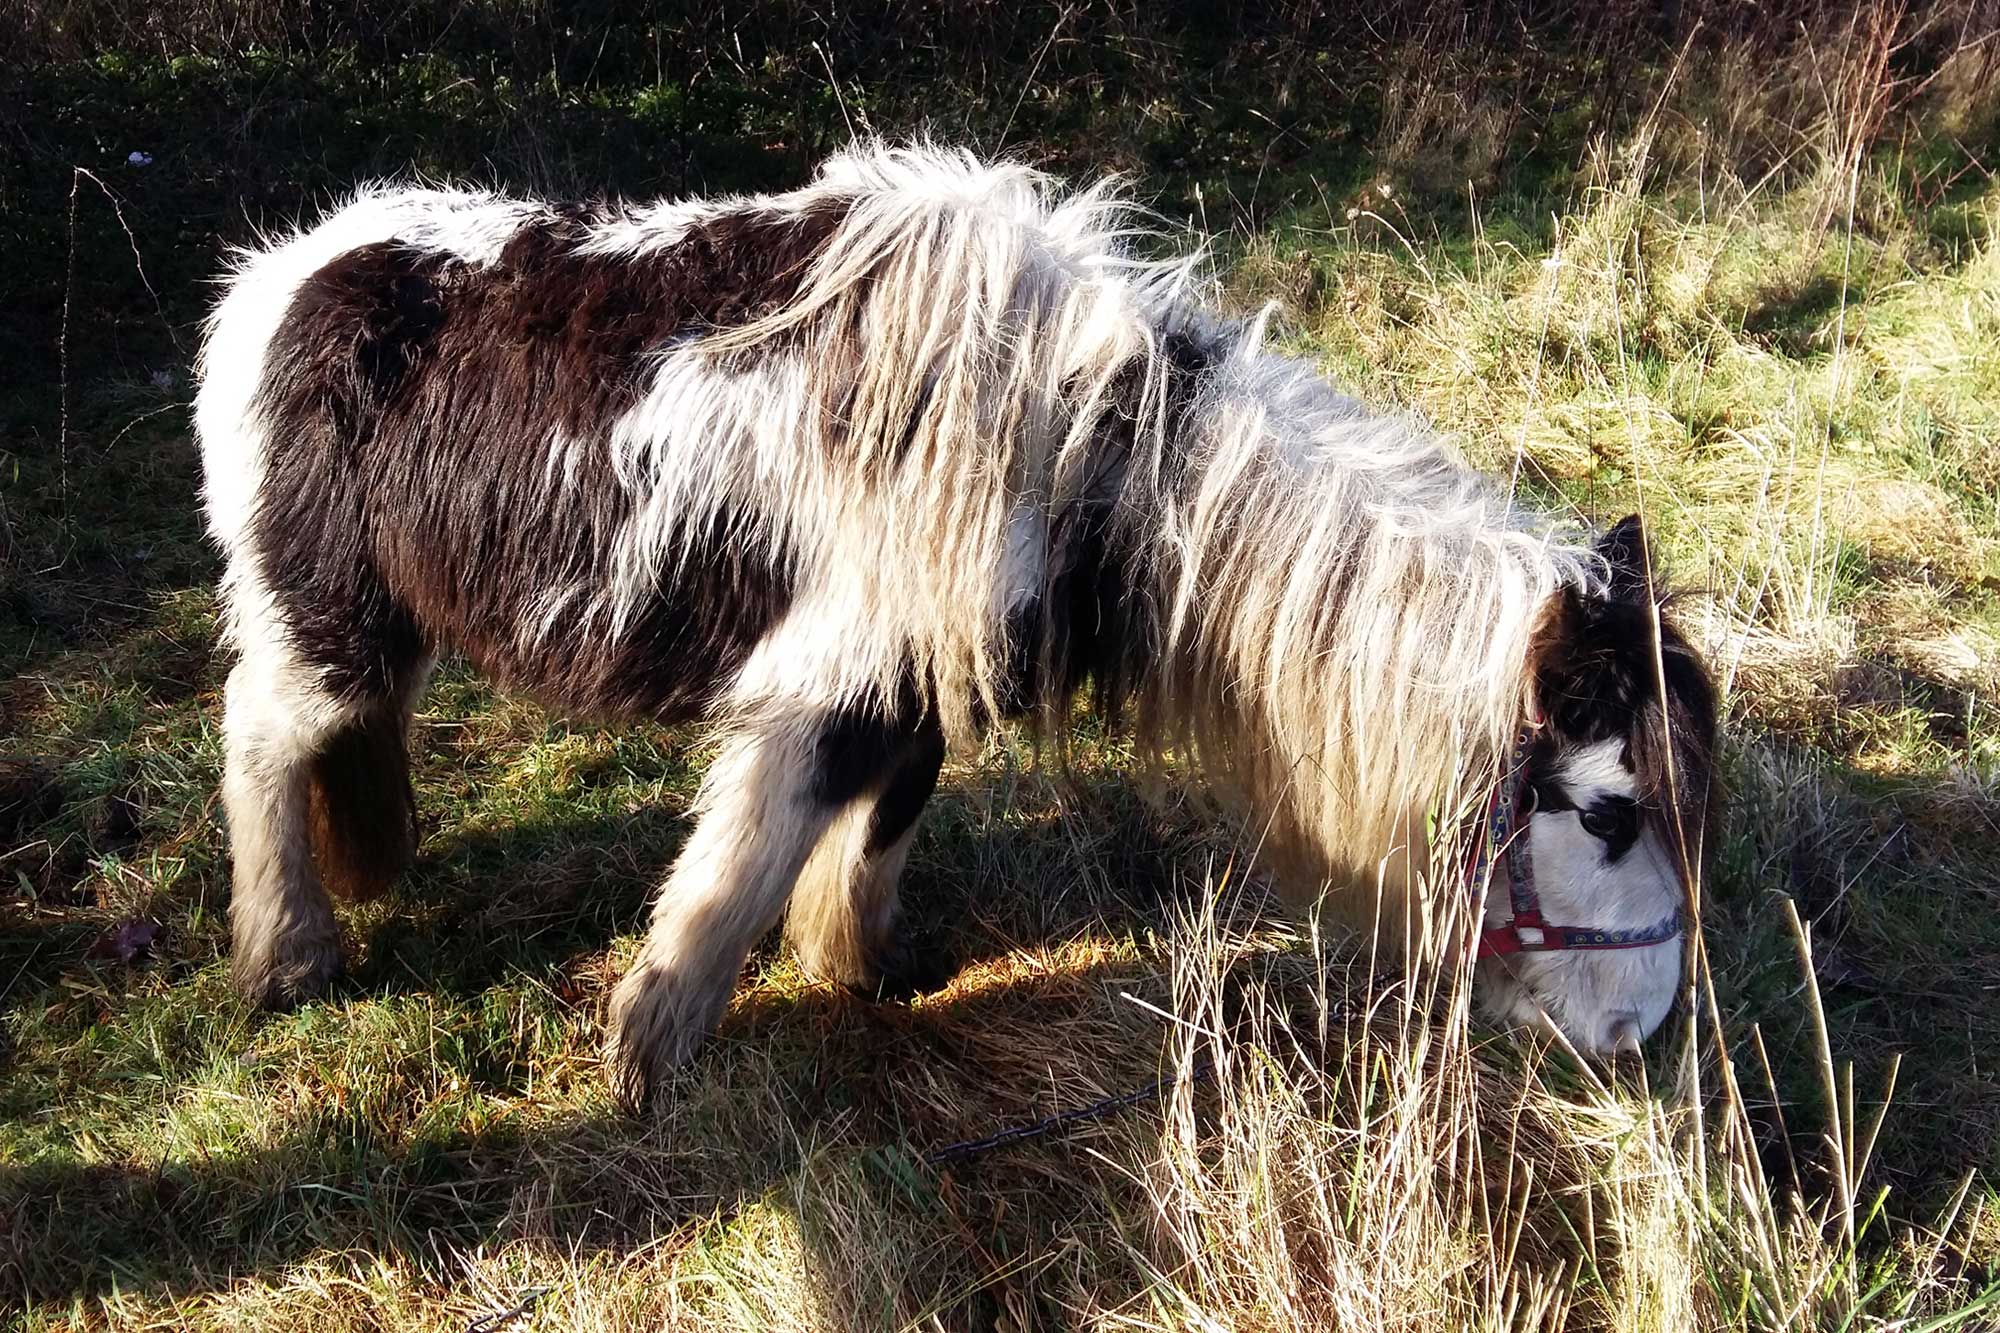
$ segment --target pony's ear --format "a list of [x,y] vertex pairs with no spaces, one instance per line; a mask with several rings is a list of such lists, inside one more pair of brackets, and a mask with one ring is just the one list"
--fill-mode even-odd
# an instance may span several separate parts
[[1651,585],[1650,562],[1642,521],[1636,513],[1627,516],[1597,538],[1593,548],[1606,562],[1609,571],[1608,600],[1616,602],[1640,600],[1648,594]]
[[1548,600],[1531,635],[1530,663],[1536,707],[1558,732],[1574,738],[1597,738],[1624,732],[1649,695],[1655,695],[1653,584],[1643,524],[1636,514],[1623,519],[1595,539],[1593,550],[1605,563],[1609,579],[1603,593],[1588,592],[1567,584]]
[[1535,715],[1561,728],[1564,719],[1574,661],[1588,631],[1589,617],[1583,598],[1574,585],[1564,586],[1548,599],[1541,610],[1530,638],[1529,658]]

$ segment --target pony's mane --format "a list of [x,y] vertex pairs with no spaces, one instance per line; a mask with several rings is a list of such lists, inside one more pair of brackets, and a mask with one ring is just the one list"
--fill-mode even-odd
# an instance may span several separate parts
[[1158,669],[1144,683],[1141,712],[1148,750],[1188,740],[1240,787],[1273,804],[1277,844],[1354,858],[1334,871],[1370,876],[1378,858],[1414,839],[1412,824],[1483,791],[1498,757],[1533,706],[1528,652],[1541,611],[1558,589],[1602,587],[1602,566],[1581,534],[1515,505],[1490,478],[1467,467],[1439,438],[1404,418],[1374,414],[1329,386],[1309,363],[1244,342],[1207,376],[1178,445],[1189,452],[1181,483],[1150,502],[1158,514],[1155,540],[1145,543],[1151,582],[1168,597]]
[[[801,212],[836,200],[845,213],[792,303],[761,320],[703,339],[702,350],[748,367],[793,343],[812,349],[779,398],[800,405],[811,445],[765,461],[758,498],[780,501],[767,540],[807,578],[875,550],[880,597],[855,613],[875,617],[881,651],[844,657],[851,693],[889,698],[910,662],[932,687],[948,729],[963,735],[1002,710],[1010,689],[1009,610],[1049,603],[1079,558],[1080,511],[1108,510],[1109,546],[1142,613],[1125,621],[1132,672],[1122,683],[1147,754],[1192,744],[1212,772],[1276,809],[1275,837],[1348,853],[1347,871],[1364,869],[1402,838],[1410,802],[1434,802],[1488,768],[1528,708],[1527,653],[1537,611],[1560,586],[1603,583],[1583,535],[1526,511],[1415,423],[1372,413],[1327,385],[1308,362],[1266,348],[1261,325],[1217,323],[1196,310],[1201,257],[1156,261],[1133,252],[1148,219],[1105,184],[1066,196],[1036,170],[939,149],[866,146],[836,157],[810,187],[766,205]],[[685,485],[727,486],[733,478],[670,464],[657,431],[626,438],[633,480],[664,513],[689,513]],[[1053,670],[1039,726],[1058,738],[1074,716]]]
[[[1104,186],[1060,198],[1048,178],[1018,163],[986,164],[955,150],[869,146],[835,157],[804,190],[731,204],[783,216],[838,215],[792,298],[760,318],[694,338],[663,356],[651,394],[613,429],[617,468],[644,511],[616,616],[630,616],[703,533],[695,515],[739,515],[766,557],[783,563],[801,583],[797,604],[831,609],[853,628],[829,626],[824,666],[844,698],[892,700],[914,675],[933,693],[947,730],[964,739],[1007,710],[1009,660],[1001,628],[1012,609],[1035,600],[1053,570],[1050,521],[1075,504],[1094,475],[1098,427],[1137,378],[1143,398],[1160,392],[1154,329],[1141,304],[1184,289],[1193,266],[1140,262],[1129,251],[1139,214]],[[873,562],[864,581],[855,562]]]

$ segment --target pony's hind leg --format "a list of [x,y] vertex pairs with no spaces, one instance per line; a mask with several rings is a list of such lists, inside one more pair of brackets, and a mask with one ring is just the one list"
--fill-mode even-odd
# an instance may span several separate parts
[[229,676],[225,695],[223,800],[232,857],[232,978],[243,995],[264,1007],[284,1007],[321,994],[340,969],[338,932],[326,890],[360,898],[381,891],[414,853],[415,825],[404,744],[408,709],[422,672],[409,662],[393,690],[378,696],[333,690],[322,671],[298,657],[281,627],[268,621],[238,630],[244,654]]
[[324,744],[355,720],[356,708],[323,691],[311,674],[274,643],[251,644],[229,676],[225,695],[223,801],[233,864],[231,907],[233,982],[247,998],[265,1007],[282,1007],[322,992],[340,967],[337,927],[312,856],[312,767]]
[[944,755],[944,739],[935,719],[928,718],[904,738],[892,764],[843,807],[799,878],[786,920],[786,936],[804,970],[871,999],[912,994],[941,981],[939,966],[920,958],[897,936],[898,886],[923,807],[934,790]]
[[371,705],[324,742],[312,761],[308,776],[310,838],[313,858],[325,888],[333,895],[363,901],[383,893],[415,858],[417,830],[414,794],[410,781],[406,736],[409,711],[406,692],[397,698]]

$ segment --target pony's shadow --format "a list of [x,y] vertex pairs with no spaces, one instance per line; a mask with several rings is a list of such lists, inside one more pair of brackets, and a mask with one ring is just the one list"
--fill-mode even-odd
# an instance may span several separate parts
[[[1191,816],[1148,804],[1122,779],[1032,775],[1026,810],[978,785],[950,784],[934,798],[900,886],[900,932],[931,975],[942,978],[1021,948],[1060,942],[1090,931],[1120,937],[1166,927],[1175,908],[1192,897],[1186,869],[1191,849],[1214,842],[1212,832]],[[341,988],[345,995],[432,993],[471,998],[517,972],[560,978],[596,963],[614,937],[644,931],[647,909],[692,826],[684,805],[674,801],[610,815],[541,820],[449,833],[429,844],[398,890],[356,913],[357,938]],[[752,955],[753,965],[766,965],[780,955],[779,928],[774,927]]]
[[[636,1119],[614,1113],[601,1093],[574,1091],[556,1116],[503,1115],[411,1133],[392,1089],[388,1105],[357,1108],[273,1094],[248,1152],[93,1165],[62,1154],[0,1170],[0,1299],[70,1301],[120,1290],[182,1296],[218,1291],[248,1275],[276,1276],[321,1253],[357,1252],[402,1258],[430,1272],[444,1255],[510,1239],[547,1242],[557,1253],[627,1252],[752,1203],[807,1199],[806,1176],[864,1158],[916,1166],[922,1154],[1157,1079],[1163,1032],[1157,1013],[1116,999],[1124,991],[1169,1004],[1158,966],[1133,949],[1062,947],[1069,942],[1163,932],[1186,885],[1187,841],[1199,821],[1160,813],[1116,777],[1026,775],[998,794],[984,772],[947,785],[934,800],[903,885],[905,927],[954,974],[944,990],[905,1004],[866,1002],[822,984],[743,985],[710,1048],[667,1089],[664,1112]],[[634,810],[450,827],[433,835],[401,887],[370,904],[344,907],[350,958],[336,1001],[446,996],[474,1008],[524,974],[555,994],[568,1020],[593,1028],[609,977],[611,941],[642,928],[649,899],[690,829],[684,803],[671,799]],[[457,1075],[509,1104],[522,1092],[538,1052],[462,1063]],[[838,1242],[813,1265],[830,1301],[867,1278]],[[968,1190],[932,1250],[988,1225],[982,1192]],[[1077,1235],[1112,1222],[1087,1213],[1110,1204],[1084,1190],[1056,1227]],[[753,974],[783,963],[783,946],[772,936],[750,960]]]
[[[992,1133],[1159,1077],[1163,1025],[1144,1008],[1105,1002],[1124,990],[1166,999],[1147,965],[1102,961],[998,984],[962,986],[910,1006],[870,1004],[823,986],[792,994],[742,993],[705,1053],[675,1078],[650,1116],[623,1117],[603,1105],[550,1119],[496,1115],[474,1130],[435,1135],[362,1131],[331,1104],[294,1104],[251,1153],[175,1158],[155,1167],[54,1162],[0,1169],[0,1300],[65,1302],[122,1293],[182,1298],[220,1291],[249,1277],[275,1278],[320,1254],[367,1254],[411,1264],[442,1289],[457,1280],[443,1256],[523,1241],[572,1258],[627,1255],[692,1228],[724,1228],[748,1206],[792,1212],[809,1250],[808,1275],[835,1326],[871,1327],[869,1315],[840,1316],[861,1295],[878,1316],[882,1301],[927,1300],[921,1274],[885,1291],[883,1270],[810,1215],[823,1172],[850,1173],[842,1189],[863,1189],[910,1227],[912,1252],[939,1255],[1000,1222],[1007,1192],[976,1185],[983,1172],[1009,1172],[1004,1153],[947,1167],[959,1190],[922,1161],[929,1150]],[[1051,1247],[1115,1224],[1115,1195],[1101,1178],[1135,1151],[1110,1120],[1081,1127],[1063,1153],[1072,1166],[1062,1206],[1039,1215]],[[952,1326],[991,1326],[1015,1265],[995,1261],[971,1290],[956,1271]],[[978,1245],[954,1262],[979,1262]],[[1031,1288],[1010,1298],[1041,1300]]]
[[396,890],[352,913],[357,938],[340,988],[356,996],[431,993],[460,998],[475,996],[517,972],[554,974],[600,952],[621,932],[643,930],[647,902],[689,829],[681,809],[655,806],[628,814],[545,822],[448,836],[439,847],[427,847]]

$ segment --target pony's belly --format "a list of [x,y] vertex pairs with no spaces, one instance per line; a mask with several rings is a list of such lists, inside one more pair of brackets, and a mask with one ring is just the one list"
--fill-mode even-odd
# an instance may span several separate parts
[[[390,583],[435,649],[458,649],[485,675],[565,713],[678,721],[701,717],[729,688],[758,644],[768,636],[793,603],[791,574],[745,542],[731,520],[715,519],[696,537],[671,573],[621,585],[612,550],[570,553],[582,557],[544,569],[507,560],[482,562],[475,552],[403,552]],[[530,522],[518,541],[523,550],[533,550],[540,536],[552,552],[562,547],[561,536]]]

